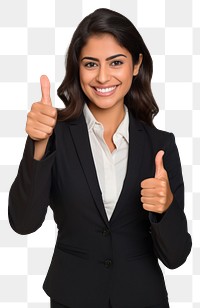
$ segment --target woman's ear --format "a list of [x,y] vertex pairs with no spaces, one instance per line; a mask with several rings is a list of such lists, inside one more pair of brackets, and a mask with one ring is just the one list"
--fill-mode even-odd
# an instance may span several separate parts
[[139,54],[139,59],[137,63],[137,64],[134,65],[133,72],[133,76],[134,76],[138,75],[141,64],[142,64],[143,56],[142,54]]

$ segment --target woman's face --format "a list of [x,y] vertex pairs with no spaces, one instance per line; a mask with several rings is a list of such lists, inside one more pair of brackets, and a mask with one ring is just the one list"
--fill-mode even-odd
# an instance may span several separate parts
[[113,36],[109,34],[93,35],[87,41],[86,45],[82,48],[80,56],[80,82],[82,89],[89,100],[93,108],[97,108],[106,109],[111,108],[117,105],[121,106],[124,102],[124,98],[131,86],[133,76],[138,74],[140,64],[133,66],[132,57],[128,50],[121,46]]

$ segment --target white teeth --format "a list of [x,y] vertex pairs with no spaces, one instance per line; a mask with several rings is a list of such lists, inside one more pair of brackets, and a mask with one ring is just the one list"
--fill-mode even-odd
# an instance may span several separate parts
[[115,85],[114,87],[106,88],[95,88],[98,92],[105,93],[113,91],[116,87]]

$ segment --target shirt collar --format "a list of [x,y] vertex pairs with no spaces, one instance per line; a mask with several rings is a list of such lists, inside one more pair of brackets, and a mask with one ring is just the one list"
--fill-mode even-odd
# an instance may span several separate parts
[[128,144],[129,142],[129,116],[128,109],[125,104],[124,106],[125,112],[125,114],[124,118],[117,129],[118,130],[114,133],[116,134],[120,134],[127,142]]
[[[129,119],[128,108],[124,104],[125,114],[124,118],[122,121],[116,131],[114,135],[118,134],[125,138],[128,144],[129,142]],[[93,129],[95,125],[100,125],[103,129],[103,125],[95,119],[94,115],[93,115],[88,106],[86,102],[83,109],[83,111],[88,129],[88,131],[92,130]]]
[[90,110],[86,102],[83,109],[83,111],[87,125],[89,132],[95,125],[96,124],[103,126],[102,125],[102,124],[96,120],[94,116]]

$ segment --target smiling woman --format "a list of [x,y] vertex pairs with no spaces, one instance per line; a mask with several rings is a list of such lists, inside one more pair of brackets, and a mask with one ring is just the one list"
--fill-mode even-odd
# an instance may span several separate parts
[[80,56],[80,83],[85,95],[89,98],[89,107],[94,114],[96,109],[101,108],[106,109],[110,112],[116,111],[120,114],[124,115],[124,98],[128,92],[131,86],[133,76],[137,76],[141,62],[138,64],[134,65],[131,54],[125,48],[120,46],[116,39],[111,34],[92,35],[88,40],[86,44],[82,49]]
[[82,20],[73,35],[66,59],[66,75],[57,93],[66,106],[60,110],[53,107],[50,95],[50,83],[46,75],[41,77],[42,98],[40,102],[33,103],[27,118],[26,129],[28,136],[18,174],[9,192],[9,221],[13,229],[20,234],[26,234],[36,231],[44,221],[48,205],[52,208],[58,229],[58,236],[51,264],[43,286],[45,291],[51,299],[51,308],[134,308],[169,308],[167,291],[158,259],[171,270],[180,266],[186,261],[191,249],[191,238],[187,229],[187,222],[184,212],[184,187],[179,156],[173,134],[156,129],[152,120],[159,110],[151,92],[152,62],[150,54],[139,33],[130,21],[121,14],[105,9],[99,9]]
[[[112,70],[105,70],[106,67],[114,68],[116,79],[121,70],[129,74],[125,77],[127,89],[123,83],[122,87],[126,90],[123,97],[125,105],[129,107],[136,118],[142,120],[150,125],[153,125],[152,119],[158,112],[158,107],[153,97],[150,84],[153,70],[152,58],[140,34],[131,22],[121,14],[107,9],[99,9],[82,20],[73,35],[66,57],[66,74],[64,79],[58,90],[58,95],[63,101],[66,107],[65,109],[58,110],[58,121],[80,117],[85,102],[89,103],[89,99],[80,84],[79,75],[83,70],[83,62],[87,68],[93,70],[96,66],[95,73],[98,69],[98,83],[103,83],[98,88],[100,94],[109,91],[104,90],[107,86],[102,78],[111,78],[105,75]],[[118,85],[121,81],[119,80],[114,86]],[[112,82],[108,82],[109,88]],[[84,74],[88,75],[85,69]],[[94,84],[94,88],[98,85]]]

